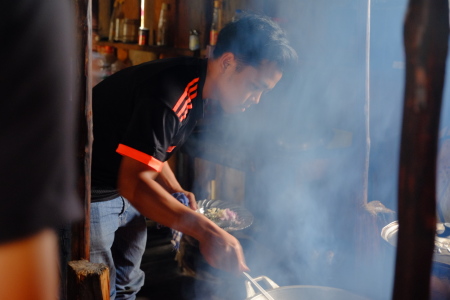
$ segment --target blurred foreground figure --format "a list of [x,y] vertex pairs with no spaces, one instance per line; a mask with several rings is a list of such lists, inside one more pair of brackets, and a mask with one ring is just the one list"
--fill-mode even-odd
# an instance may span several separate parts
[[16,0],[4,1],[0,16],[0,38],[2,42],[0,49],[1,64],[0,71],[0,100],[1,104],[0,117],[0,188],[2,193],[0,201],[0,299],[17,300],[50,300],[59,298],[59,255],[56,228],[69,223],[81,216],[81,211],[76,194],[74,111],[74,98],[72,94],[74,80],[71,62],[75,50],[73,20],[73,13],[69,7],[70,1],[58,0]]
[[[200,251],[207,262],[213,267],[238,274],[248,270],[240,243],[236,238],[196,211],[197,206],[194,194],[182,188],[167,161],[188,137],[202,117],[206,102],[214,103],[226,113],[244,112],[251,105],[259,103],[262,94],[274,88],[280,79],[285,68],[295,62],[297,55],[290,45],[283,30],[266,16],[246,15],[224,27],[219,34],[212,59],[185,57],[160,59],[124,69],[107,78],[93,88],[93,120],[94,134],[92,176],[91,235],[91,262],[109,265],[111,277],[111,299],[133,299],[144,283],[144,274],[140,267],[141,259],[145,249],[147,229],[144,216],[166,226],[189,235],[199,241]],[[183,193],[189,201],[189,208],[178,201],[173,195]]]

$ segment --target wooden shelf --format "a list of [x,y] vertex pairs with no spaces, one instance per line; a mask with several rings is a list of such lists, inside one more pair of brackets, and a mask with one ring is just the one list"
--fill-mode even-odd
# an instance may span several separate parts
[[159,57],[160,54],[172,55],[177,56],[199,56],[201,51],[192,51],[188,49],[168,47],[164,46],[148,45],[144,45],[142,46],[137,44],[127,43],[114,42],[104,41],[99,41],[95,43],[99,46],[109,46],[125,50],[136,50],[156,53]]

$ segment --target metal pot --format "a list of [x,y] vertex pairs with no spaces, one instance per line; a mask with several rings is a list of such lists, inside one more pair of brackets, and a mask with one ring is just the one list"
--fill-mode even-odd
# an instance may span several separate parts
[[[266,290],[269,295],[275,300],[369,300],[367,298],[357,295],[345,290],[335,288],[319,286],[314,286],[300,285],[281,287],[274,282],[269,278],[265,276],[261,276],[253,279],[256,281],[264,280],[269,287],[271,288]],[[251,282],[247,280],[245,283],[246,287],[247,296],[246,300],[268,300],[262,293],[256,294]]]

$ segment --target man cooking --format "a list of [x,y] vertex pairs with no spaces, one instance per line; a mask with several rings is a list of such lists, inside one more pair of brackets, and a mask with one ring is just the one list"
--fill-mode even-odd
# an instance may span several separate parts
[[[109,77],[96,86],[93,91],[93,119],[94,135],[92,173],[91,234],[91,262],[108,264],[111,278],[111,299],[133,299],[144,283],[144,275],[140,268],[141,259],[146,245],[146,217],[166,226],[189,235],[198,240],[201,253],[211,266],[237,274],[248,270],[241,246],[237,239],[195,210],[197,206],[194,194],[181,188],[167,162],[176,149],[182,145],[203,115],[205,101],[216,101],[225,113],[243,112],[250,106],[259,102],[263,93],[272,89],[281,78],[284,68],[296,61],[297,57],[281,28],[267,17],[255,15],[246,15],[238,20],[228,24],[221,30],[211,59],[187,57],[156,60],[122,70]],[[182,192],[189,200],[188,208],[171,195]]]

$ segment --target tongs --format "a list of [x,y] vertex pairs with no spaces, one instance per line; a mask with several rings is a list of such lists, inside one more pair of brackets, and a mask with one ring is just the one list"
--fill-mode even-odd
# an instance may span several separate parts
[[244,272],[242,273],[248,278],[250,282],[252,282],[263,295],[269,300],[276,300],[271,296],[270,296],[268,292],[261,287],[248,273]]

